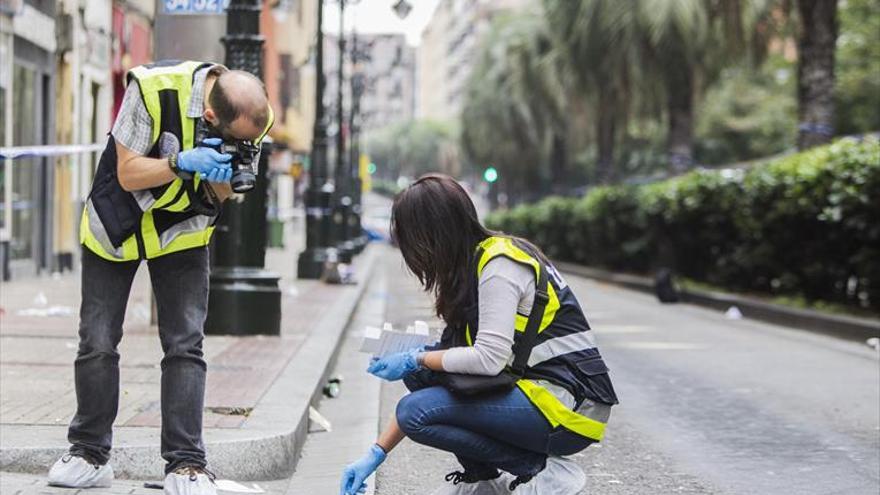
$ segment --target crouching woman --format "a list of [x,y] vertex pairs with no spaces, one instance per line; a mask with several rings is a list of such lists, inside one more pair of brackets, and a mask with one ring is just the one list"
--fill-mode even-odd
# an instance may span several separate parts
[[411,392],[400,400],[387,428],[365,456],[347,467],[343,474],[341,494],[353,494],[366,489],[364,482],[403,438],[454,454],[462,468],[450,474],[435,494],[576,494],[585,484],[585,475],[574,462],[564,457],[578,452],[601,439],[616,396],[588,324],[574,294],[543,254],[527,241],[494,233],[481,226],[474,206],[465,190],[449,176],[427,175],[398,194],[392,209],[392,237],[398,244],[407,267],[435,297],[435,310],[447,325],[439,345],[396,354],[371,362],[368,372],[387,380],[402,380]]

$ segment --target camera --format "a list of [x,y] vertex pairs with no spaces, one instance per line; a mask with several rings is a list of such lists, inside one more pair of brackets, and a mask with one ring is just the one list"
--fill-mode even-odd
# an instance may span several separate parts
[[258,167],[257,158],[260,148],[250,141],[244,140],[225,140],[217,145],[211,145],[204,142],[200,145],[214,149],[218,152],[228,154],[232,156],[231,165],[233,171],[230,183],[233,191],[237,193],[245,193],[255,188],[257,168]]

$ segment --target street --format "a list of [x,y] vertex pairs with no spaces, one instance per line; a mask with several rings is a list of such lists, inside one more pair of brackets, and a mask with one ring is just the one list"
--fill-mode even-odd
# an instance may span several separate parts
[[[686,305],[661,305],[651,296],[568,276],[594,330],[622,404],[614,408],[604,442],[576,455],[589,480],[583,494],[729,493],[734,494],[877,494],[880,479],[880,386],[877,353],[866,346],[745,320],[726,320],[721,313]],[[453,456],[404,441],[378,471],[377,494],[388,495],[426,493],[443,483],[443,475],[457,469]],[[416,319],[428,320],[436,328],[428,296],[419,292],[413,278],[401,270],[397,253],[387,252],[390,287],[385,319],[399,326]],[[398,383],[382,385],[381,424],[385,421],[405,389]]]
[[[652,296],[570,275],[565,277],[580,300],[611,370],[621,404],[614,408],[604,442],[574,456],[588,476],[583,494],[876,494],[880,478],[880,388],[878,355],[866,345],[751,321],[726,319],[722,313],[687,305],[661,305]],[[258,483],[270,493],[305,494],[336,493],[341,468],[359,457],[388,419],[405,390],[401,382],[383,383],[365,372],[368,356],[357,351],[364,326],[391,322],[398,329],[418,319],[427,321],[435,332],[442,325],[433,315],[432,302],[405,268],[397,249],[379,244],[376,264],[367,276],[367,288],[351,320],[333,373],[345,376],[340,399],[323,399],[317,408],[334,423],[334,433],[310,433],[292,479]],[[376,474],[375,493],[382,495],[407,495],[429,493],[444,482],[442,476],[458,468],[452,455],[403,440]],[[69,493],[62,489],[46,489],[44,476],[3,473],[4,493]],[[390,201],[371,194],[365,225],[386,229]],[[111,493],[150,493],[137,481],[117,480]]]

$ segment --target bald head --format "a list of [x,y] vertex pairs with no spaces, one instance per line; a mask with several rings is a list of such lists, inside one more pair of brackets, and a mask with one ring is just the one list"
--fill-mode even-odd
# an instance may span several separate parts
[[212,115],[205,114],[213,124],[236,138],[253,140],[260,137],[269,123],[270,113],[268,98],[264,84],[256,77],[250,73],[238,70],[229,70],[218,75],[208,97],[207,109]]

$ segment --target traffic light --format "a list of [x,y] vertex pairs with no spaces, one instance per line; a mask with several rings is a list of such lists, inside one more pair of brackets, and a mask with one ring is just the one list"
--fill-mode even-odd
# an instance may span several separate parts
[[370,162],[368,166],[368,172],[370,175],[374,175],[375,174],[377,170],[377,166],[374,162]]
[[498,174],[497,170],[493,167],[488,167],[484,172],[483,177],[485,181],[491,184],[495,182],[498,178]]

